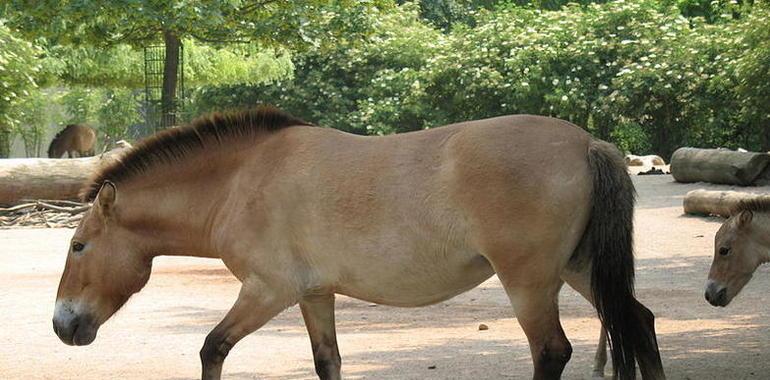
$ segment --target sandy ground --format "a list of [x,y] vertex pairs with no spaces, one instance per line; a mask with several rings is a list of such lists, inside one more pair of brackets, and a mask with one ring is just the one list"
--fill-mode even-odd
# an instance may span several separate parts
[[[198,352],[207,332],[222,318],[237,294],[238,284],[218,261],[187,258],[158,258],[149,285],[100,330],[97,340],[88,347],[69,347],[61,343],[50,328],[56,290],[71,230],[25,230],[0,230],[0,379],[193,379],[199,376]],[[761,268],[742,294],[726,309],[713,308],[703,300],[703,284],[711,261],[713,237],[720,224],[720,219],[682,216],[681,201],[687,191],[698,188],[729,189],[725,186],[675,184],[669,176],[634,177],[640,194],[637,215],[637,273],[639,298],[656,313],[659,341],[669,379],[766,379],[770,374],[770,310],[763,296],[770,287],[768,268]],[[499,283],[494,277],[476,289],[441,304],[423,308],[407,309],[378,306],[340,296],[337,303],[338,333],[346,379],[526,379],[532,375],[528,346]],[[298,308],[294,306],[237,345],[225,362],[225,379],[314,379],[311,351]],[[599,325],[589,304],[566,287],[561,296],[562,321],[575,352],[563,375],[565,379],[589,378]],[[489,331],[478,331],[479,322],[489,325]],[[750,190],[770,192],[770,188],[755,188]]]

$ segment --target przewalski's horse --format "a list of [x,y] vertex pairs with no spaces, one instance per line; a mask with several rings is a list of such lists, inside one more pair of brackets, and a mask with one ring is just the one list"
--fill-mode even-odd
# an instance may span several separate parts
[[69,158],[91,156],[93,156],[96,142],[96,132],[89,126],[82,124],[71,124],[66,126],[63,130],[57,133],[49,146],[48,153],[48,158],[60,158],[66,153]]
[[705,297],[708,302],[715,306],[727,306],[731,301],[751,279],[755,270],[762,264],[770,261],[770,199],[765,198],[741,202],[730,218],[725,221],[718,231],[715,237],[715,253],[706,284]]
[[[322,379],[340,379],[341,361],[336,342],[333,298],[339,294],[386,305],[419,306],[440,302],[470,289],[497,273],[531,346],[535,379],[558,379],[572,352],[559,321],[558,294],[564,280],[595,304],[610,337],[615,372],[621,380],[635,378],[635,357],[645,379],[664,379],[653,323],[653,314],[633,297],[632,217],[635,192],[620,153],[608,143],[596,140],[578,127],[556,119],[534,116],[506,116],[379,138],[359,136],[312,126],[274,109],[264,108],[236,113],[216,114],[198,119],[189,126],[163,131],[139,144],[119,162],[101,169],[83,192],[83,200],[95,202],[73,236],[57,296],[53,327],[61,340],[70,345],[87,345],[95,339],[98,328],[147,282],[155,255],[186,255],[219,258],[243,284],[233,308],[206,338],[200,353],[203,379],[220,379],[224,359],[235,344],[291,305],[299,303],[311,341],[317,375]],[[558,161],[552,157],[554,148],[561,152]]]

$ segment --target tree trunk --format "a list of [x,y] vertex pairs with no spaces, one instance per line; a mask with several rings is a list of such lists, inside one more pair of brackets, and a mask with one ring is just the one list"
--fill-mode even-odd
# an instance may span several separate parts
[[6,158],[10,156],[10,152],[12,141],[12,134],[9,127],[7,127],[0,125],[0,158]]
[[6,159],[0,160],[0,204],[6,205],[13,204],[25,199],[73,200],[78,199],[78,192],[96,169],[111,162],[122,153],[124,149],[116,149],[99,156],[73,159],[56,159],[38,158]]
[[165,55],[162,92],[161,95],[161,127],[165,128],[176,125],[177,99],[177,92],[178,72],[181,42],[177,36],[171,31],[164,31]]
[[765,123],[759,123],[761,132],[761,142],[762,146],[761,147],[762,151],[766,151],[764,152],[770,151],[770,120],[766,120],[768,121]]

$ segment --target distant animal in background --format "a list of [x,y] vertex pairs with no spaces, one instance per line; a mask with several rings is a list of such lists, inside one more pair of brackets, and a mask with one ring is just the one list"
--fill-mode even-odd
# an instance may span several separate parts
[[629,154],[624,157],[627,166],[659,166],[666,165],[665,161],[659,156],[655,155],[638,156]]
[[94,129],[84,124],[69,124],[53,138],[48,150],[48,158],[60,158],[66,153],[69,158],[80,157],[93,156],[96,143],[96,133]]

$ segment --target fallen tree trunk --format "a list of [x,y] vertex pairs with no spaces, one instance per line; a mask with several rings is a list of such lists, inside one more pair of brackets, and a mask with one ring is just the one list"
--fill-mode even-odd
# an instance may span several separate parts
[[730,191],[718,191],[694,190],[687,193],[683,202],[684,211],[686,214],[703,215],[715,215],[725,217],[729,217],[733,211],[738,207],[741,202],[764,198],[770,198],[770,195],[758,194]]
[[756,184],[770,164],[770,155],[763,153],[740,152],[723,149],[712,149],[680,148],[673,153],[671,160],[671,173],[676,181],[685,183],[694,182],[705,182],[746,186],[750,186]]
[[95,170],[115,160],[124,152],[124,148],[118,148],[94,157],[70,159],[54,159],[40,158],[18,159],[0,159],[0,205],[8,205],[15,204],[23,200],[38,199],[61,200],[74,200],[78,198],[78,192]]

